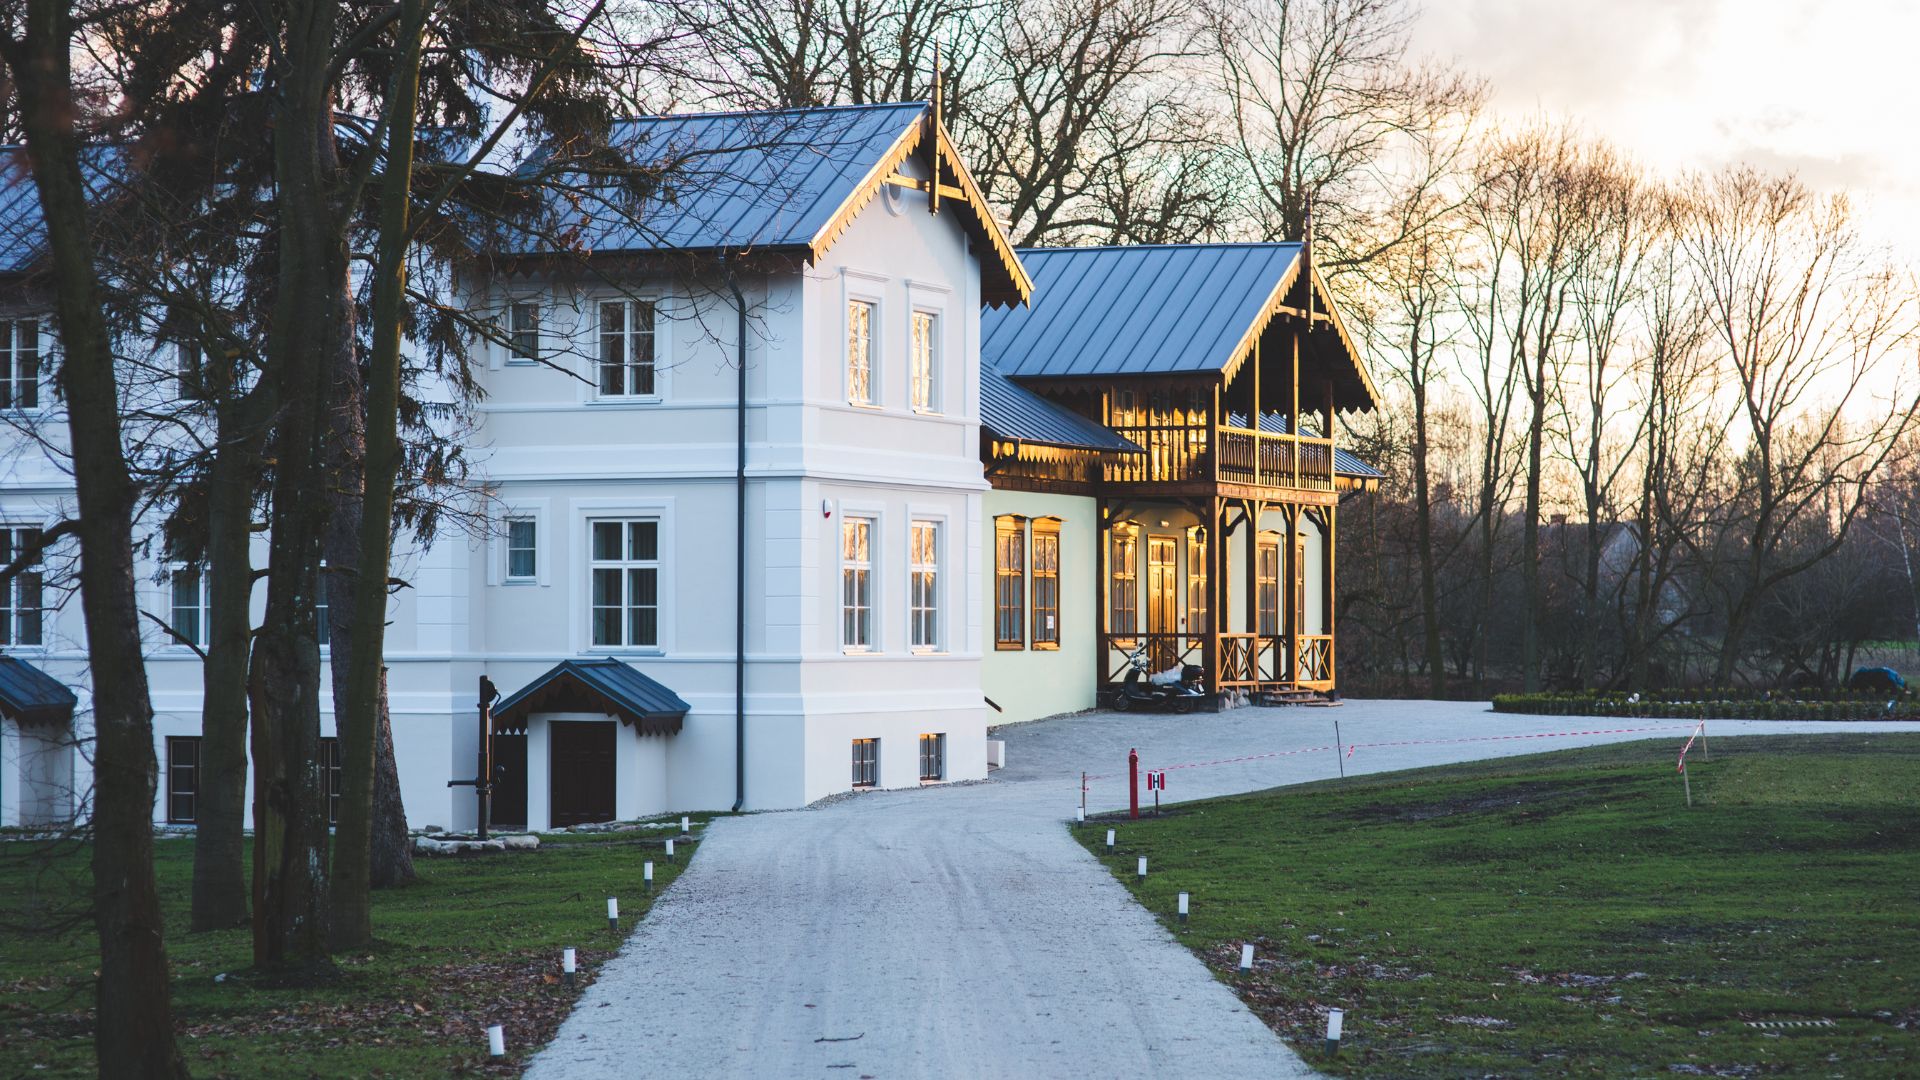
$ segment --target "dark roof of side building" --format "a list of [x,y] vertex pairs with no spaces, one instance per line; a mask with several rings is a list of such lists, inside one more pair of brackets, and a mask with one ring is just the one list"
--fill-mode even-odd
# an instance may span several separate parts
[[996,437],[1028,443],[1105,452],[1141,452],[1138,445],[1104,426],[1017,385],[990,363],[981,364],[981,420],[983,427]]
[[77,703],[77,697],[72,690],[36,667],[16,657],[0,655],[0,713],[22,725],[47,724],[63,725],[70,722]]
[[581,660],[565,660],[496,704],[492,714],[497,729],[524,728],[529,714],[536,712],[601,712],[633,725],[643,734],[671,734],[679,731],[690,706],[669,688],[613,657]]
[[[982,354],[1013,379],[1234,373],[1300,280],[1303,246],[1295,242],[1019,249],[1018,254],[1036,283],[1031,307],[982,313]],[[1328,326],[1317,322],[1312,334],[1318,354],[1339,358],[1329,366],[1340,408],[1370,410],[1379,403],[1372,383],[1316,276],[1313,283],[1316,307],[1330,316]]]

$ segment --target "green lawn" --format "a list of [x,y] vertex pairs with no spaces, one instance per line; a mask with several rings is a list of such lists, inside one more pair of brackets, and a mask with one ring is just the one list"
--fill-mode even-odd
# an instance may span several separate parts
[[[1714,737],[1711,762],[1689,763],[1695,806],[1688,810],[1673,764],[1679,740],[1659,740],[1321,783],[1180,806],[1159,820],[1087,822],[1075,835],[1269,1024],[1312,1062],[1336,1074],[1364,1076],[1916,1076],[1920,1061],[1920,735]],[[1347,1009],[1344,1048],[1331,1062],[1322,1054],[1326,1007]],[[1831,1019],[1833,1026],[1756,1030],[1747,1021]],[[1192,893],[1191,921],[1182,929],[1172,914],[1179,890]],[[1240,942],[1257,945],[1255,973],[1237,974]],[[1147,884],[1134,879],[1139,854],[1150,858]],[[1106,828],[1118,829],[1116,854],[1104,852]]]
[[[177,1030],[196,1077],[518,1075],[533,1051],[551,1036],[576,995],[558,979],[560,949],[577,947],[583,988],[619,945],[605,918],[605,898],[618,896],[624,936],[648,907],[641,864],[655,862],[655,891],[668,885],[693,854],[694,844],[678,844],[678,864],[666,864],[662,842],[668,830],[546,837],[539,851],[418,860],[419,885],[375,893],[375,949],[339,958],[339,975],[318,984],[279,988],[249,974],[250,940],[246,929],[204,934],[186,933],[193,842],[173,838],[157,842],[157,867],[167,916]],[[92,1076],[92,988],[96,946],[82,906],[88,891],[84,850],[18,842],[0,845],[0,1076]],[[510,1057],[502,1063],[487,1059],[485,1028],[504,1022]]]

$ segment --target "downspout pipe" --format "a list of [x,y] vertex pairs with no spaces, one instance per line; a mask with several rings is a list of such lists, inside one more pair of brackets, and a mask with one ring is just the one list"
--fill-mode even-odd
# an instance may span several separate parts
[[736,416],[737,426],[736,489],[736,637],[735,662],[736,798],[731,809],[738,813],[745,801],[745,703],[746,570],[747,566],[746,539],[747,512],[746,489],[747,428],[747,305],[731,262],[722,255],[726,281],[734,298],[737,314],[736,362],[737,378]]

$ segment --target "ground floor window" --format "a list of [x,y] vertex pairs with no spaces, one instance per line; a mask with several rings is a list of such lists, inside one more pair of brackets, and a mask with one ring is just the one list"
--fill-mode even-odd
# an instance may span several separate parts
[[1012,516],[996,518],[995,547],[995,644],[998,649],[1018,649],[1024,646],[1025,598],[1025,533],[1022,519]]
[[1188,562],[1187,585],[1187,631],[1190,636],[1207,633],[1209,572],[1208,567],[1208,540],[1205,528],[1195,527],[1188,531],[1187,558]]
[[879,740],[875,738],[852,739],[852,783],[854,787],[872,787],[877,785],[878,765],[878,750]]
[[1266,635],[1277,635],[1280,631],[1279,608],[1280,554],[1278,536],[1264,536],[1259,540],[1256,577],[1259,633]]
[[1138,534],[1132,530],[1116,529],[1112,536],[1111,594],[1110,609],[1111,630],[1114,635],[1123,638],[1131,638],[1137,631],[1138,591]]
[[921,781],[937,781],[945,779],[945,733],[922,734],[919,741],[920,777]]
[[1052,519],[1040,519],[1033,522],[1031,543],[1032,551],[1032,646],[1037,649],[1058,649],[1060,641],[1060,521]]
[[190,824],[196,822],[200,737],[167,737],[166,744],[166,821],[171,824]]
[[342,791],[342,765],[339,739],[332,737],[322,737],[320,741],[320,758],[329,826],[337,825]]

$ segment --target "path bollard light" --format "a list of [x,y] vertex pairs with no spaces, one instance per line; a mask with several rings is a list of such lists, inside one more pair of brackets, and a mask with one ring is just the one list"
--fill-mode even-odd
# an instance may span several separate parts
[[505,1057],[505,1048],[504,1031],[502,1025],[492,1025],[487,1030],[489,1049],[489,1056],[494,1057]]
[[675,850],[675,840],[670,838],[665,841],[665,845],[667,860],[671,863],[676,861]]
[[1142,883],[1146,878],[1148,861],[1146,856],[1139,856],[1137,871],[1138,878]]
[[1326,1043],[1326,1053],[1331,1056],[1337,1053],[1343,1027],[1344,1013],[1342,1009],[1330,1009],[1328,1016]]
[[1115,830],[1111,829],[1106,831],[1105,842],[1107,849],[1111,852],[1115,845],[1115,841],[1116,837]]
[[575,948],[570,947],[563,948],[562,967],[566,984],[570,990],[575,987],[577,964]]
[[653,890],[654,870],[654,865],[652,861],[645,861],[643,864],[643,876],[645,889],[650,895]]
[[1187,923],[1189,912],[1189,893],[1183,891],[1178,894],[1178,920],[1183,925]]
[[1085,822],[1085,809],[1083,805],[1079,806],[1076,806],[1076,822]]
[[618,900],[614,897],[607,897],[607,914],[610,932],[617,934],[619,929],[619,917]]
[[690,830],[690,820],[688,816],[683,816],[680,820],[680,833],[687,834]]
[[1254,947],[1251,943],[1244,943],[1241,947],[1240,963],[1238,969],[1241,974],[1250,973],[1253,967]]

